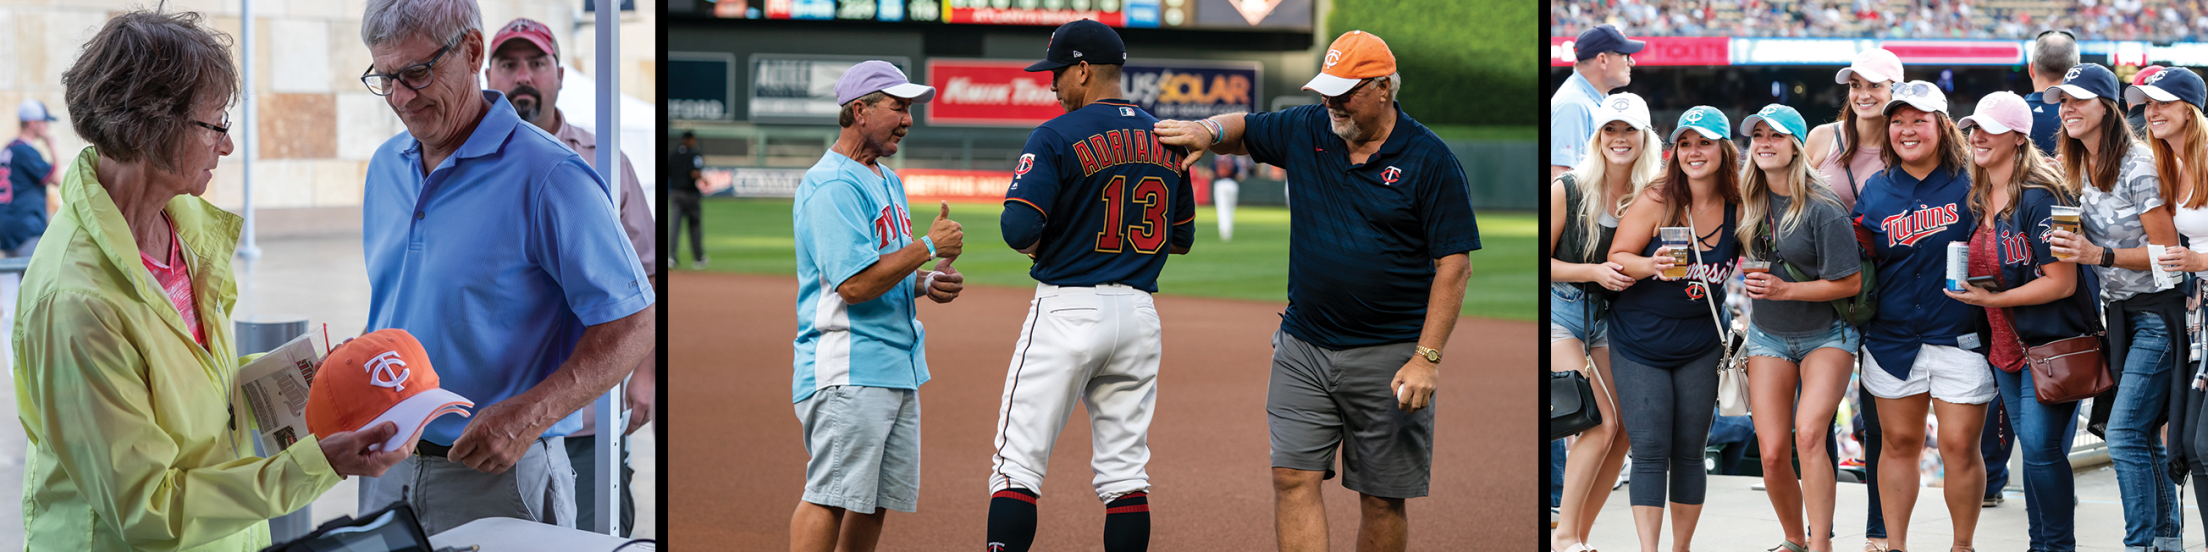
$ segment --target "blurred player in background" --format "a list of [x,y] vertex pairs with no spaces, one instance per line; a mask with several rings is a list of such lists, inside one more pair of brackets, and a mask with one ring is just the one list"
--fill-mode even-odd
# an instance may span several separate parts
[[1222,242],[1231,241],[1233,230],[1233,218],[1239,190],[1238,181],[1248,173],[1252,165],[1247,156],[1225,155],[1213,155],[1214,178],[1212,182],[1212,190],[1219,220],[1219,234]]

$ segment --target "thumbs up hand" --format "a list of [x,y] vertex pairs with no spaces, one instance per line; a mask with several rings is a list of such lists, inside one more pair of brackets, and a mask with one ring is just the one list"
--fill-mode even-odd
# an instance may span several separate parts
[[950,219],[948,205],[946,201],[941,203],[941,210],[938,216],[932,223],[927,235],[930,240],[934,243],[937,257],[947,259],[956,258],[962,252],[963,238],[962,226],[957,222]]

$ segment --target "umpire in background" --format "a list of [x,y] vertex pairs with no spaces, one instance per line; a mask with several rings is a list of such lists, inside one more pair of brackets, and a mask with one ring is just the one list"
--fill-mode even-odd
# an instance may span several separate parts
[[1480,247],[1467,181],[1460,165],[1440,139],[1401,110],[1396,102],[1401,82],[1392,54],[1380,37],[1353,30],[1334,40],[1325,55],[1321,73],[1304,87],[1325,96],[1323,103],[1275,112],[1223,115],[1200,121],[1160,121],[1155,127],[1160,142],[1228,154],[1248,154],[1257,162],[1283,166],[1292,177],[1289,196],[1301,209],[1291,210],[1290,303],[1276,334],[1267,402],[1276,506],[1276,533],[1282,551],[1326,550],[1328,539],[1319,483],[1331,477],[1336,447],[1343,448],[1344,487],[1361,493],[1360,550],[1401,551],[1408,541],[1405,499],[1427,496],[1432,456],[1433,395],[1438,385],[1441,354],[1456,321],[1471,270],[1467,253]]
[[702,245],[701,193],[698,182],[702,177],[703,157],[698,147],[694,132],[686,130],[682,134],[680,143],[670,154],[667,166],[673,175],[668,183],[670,191],[666,196],[672,203],[669,210],[673,215],[673,225],[669,231],[668,266],[674,266],[679,255],[678,251],[684,222],[689,223],[689,236],[693,257],[692,269],[703,269],[708,261]]

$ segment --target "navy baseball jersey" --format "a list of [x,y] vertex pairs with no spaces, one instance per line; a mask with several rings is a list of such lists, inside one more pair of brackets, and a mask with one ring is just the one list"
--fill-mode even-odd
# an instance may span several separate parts
[[[1992,224],[1999,246],[1997,250],[2001,283],[2008,289],[2022,287],[2045,275],[2048,266],[2058,262],[2051,252],[2048,238],[2052,230],[2051,206],[2064,203],[2076,205],[2076,198],[2062,199],[2042,188],[2024,188],[2011,217],[1995,219]],[[2090,272],[2078,264],[2067,268],[2078,273],[2077,286],[2073,295],[2047,303],[2009,308],[2010,322],[2018,336],[2028,344],[2037,345],[2090,333],[2097,329],[2090,316],[2097,314],[2097,282]]]
[[1018,249],[1034,242],[1035,234],[1027,222],[1038,212],[1042,219],[1040,243],[1030,275],[1039,282],[1061,286],[1120,284],[1155,293],[1157,277],[1171,251],[1193,245],[1195,202],[1189,177],[1177,167],[1185,152],[1159,144],[1151,132],[1157,119],[1131,102],[1107,98],[1051,119],[1032,132],[1015,166],[1015,177],[1006,194],[1004,221],[1006,242]]
[[1332,350],[1416,341],[1421,333],[1434,277],[1436,259],[1481,248],[1467,182],[1460,164],[1443,142],[1398,107],[1394,128],[1377,152],[1361,163],[1350,162],[1346,142],[1331,131],[1326,109],[1316,104],[1279,111],[1246,115],[1243,141],[1254,161],[1285,167],[1290,190],[1291,228],[1288,301],[1281,330],[1299,339]]
[[1953,346],[1983,352],[1981,331],[1985,318],[1980,309],[1945,296],[1946,247],[1951,242],[1968,242],[1977,218],[1968,205],[1969,173],[1942,165],[1920,181],[1897,165],[1870,178],[1852,211],[1861,244],[1871,252],[1877,268],[1878,303],[1874,319],[1864,326],[1864,345],[1882,368],[1898,379],[1907,380],[1922,344]]

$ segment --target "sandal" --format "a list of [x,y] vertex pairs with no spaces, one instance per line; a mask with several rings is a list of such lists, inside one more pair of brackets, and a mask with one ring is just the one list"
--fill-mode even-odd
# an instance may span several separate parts
[[1598,552],[1597,550],[1583,542],[1575,544],[1561,551],[1555,551],[1552,549],[1553,552]]
[[1808,552],[1804,546],[1795,544],[1789,541],[1783,541],[1780,545],[1767,550],[1767,552],[1778,552],[1781,550],[1785,550],[1789,552]]

